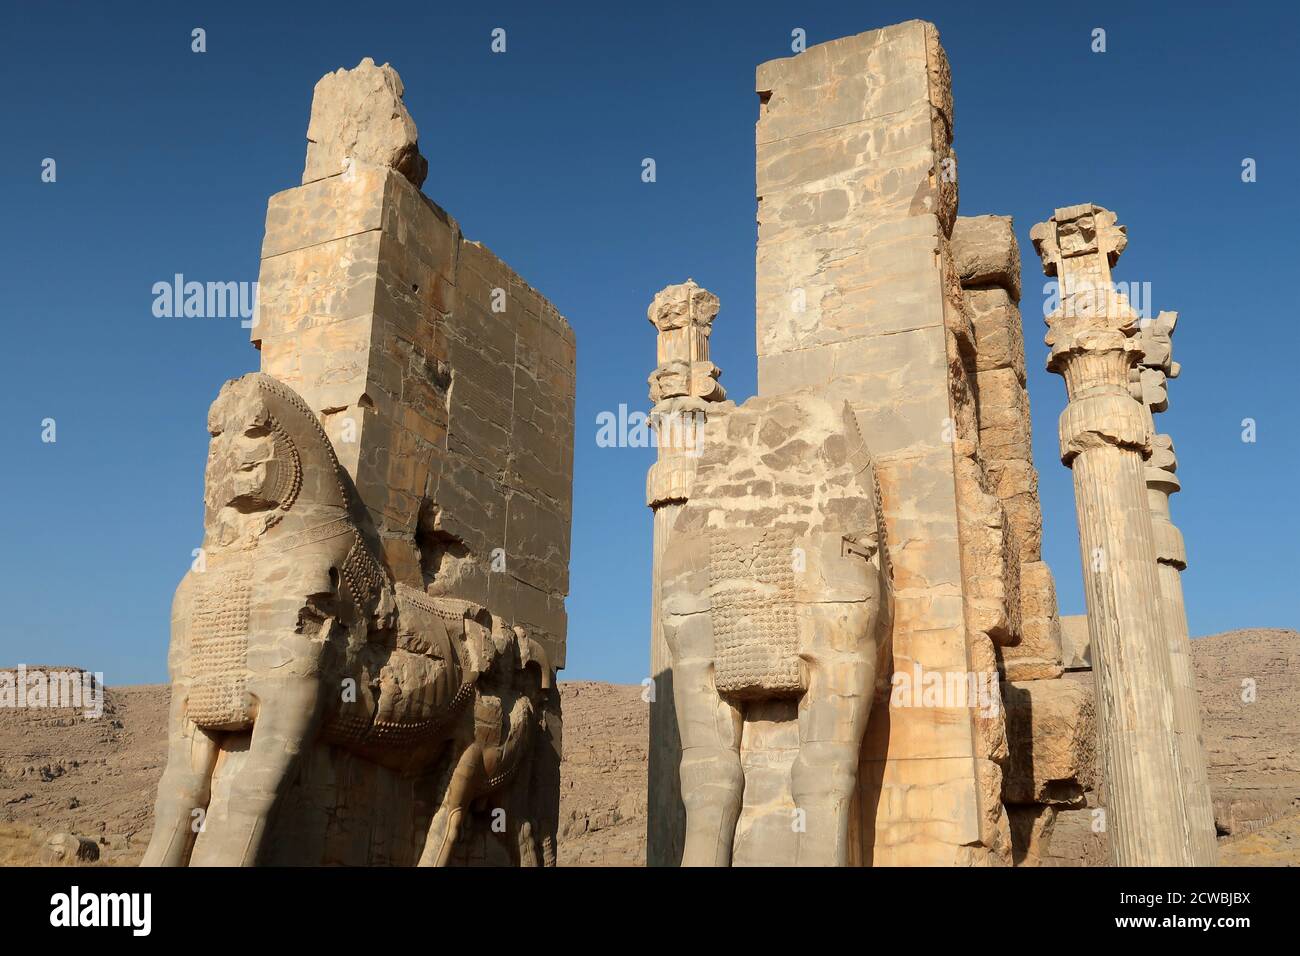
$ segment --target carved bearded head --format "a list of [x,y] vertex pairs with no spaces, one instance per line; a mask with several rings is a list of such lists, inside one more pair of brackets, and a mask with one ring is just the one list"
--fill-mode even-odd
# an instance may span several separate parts
[[279,515],[292,505],[300,489],[301,464],[297,448],[274,411],[258,375],[250,375],[226,384],[209,410],[208,427],[211,437],[205,475],[205,526],[211,545],[229,546],[241,541],[249,542],[273,524]]

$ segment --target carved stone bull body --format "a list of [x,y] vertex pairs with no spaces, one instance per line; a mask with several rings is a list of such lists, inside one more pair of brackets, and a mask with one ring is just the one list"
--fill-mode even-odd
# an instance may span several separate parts
[[745,786],[741,749],[746,707],[758,701],[797,698],[798,750],[790,772],[789,793],[803,817],[794,862],[800,865],[848,865],[850,812],[856,786],[859,755],[877,682],[889,678],[892,589],[874,468],[850,408],[803,392],[775,398],[753,398],[738,408],[711,410],[689,498],[669,533],[660,598],[665,636],[672,654],[675,703],[682,746],[680,777],[687,822],[683,865],[730,865]]
[[[368,519],[315,414],[292,390],[269,376],[255,372],[224,386],[209,415],[211,441],[205,488],[205,539],[199,561],[181,582],[174,597],[169,665],[172,681],[168,760],[156,802],[155,827],[143,865],[250,865],[259,861],[276,804],[293,781],[304,747],[330,743],[404,775],[435,774],[434,811],[419,863],[442,866],[450,861],[467,807],[518,775],[550,772],[531,758],[534,742],[556,697],[550,665],[539,644],[471,602],[432,597],[404,585],[394,586],[364,531]],[[537,820],[514,799],[502,833],[517,863],[554,863],[554,820]],[[208,814],[214,773],[224,746],[248,747],[217,812]]]

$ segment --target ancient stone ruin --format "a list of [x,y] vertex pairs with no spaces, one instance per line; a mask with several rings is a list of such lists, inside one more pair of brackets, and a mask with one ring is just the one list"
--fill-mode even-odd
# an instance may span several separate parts
[[170,663],[173,684],[169,752],[145,864],[555,865],[562,721],[554,673],[565,664],[575,367],[574,335],[554,307],[419,191],[427,170],[396,71],[368,60],[320,79],[313,98],[303,183],[270,198],[253,343],[261,352],[261,371],[225,384],[211,409],[203,548],[175,594]]
[[[657,364],[649,380],[658,453],[645,488],[653,522],[648,863],[652,865],[951,866],[1034,865],[1046,859],[1057,814],[1093,806],[1117,865],[1214,865],[1215,839],[1180,576],[1187,559],[1168,501],[1178,487],[1172,441],[1153,428],[1166,403],[1175,313],[1144,320],[1110,279],[1128,237],[1113,213],[1091,203],[1058,209],[1028,235],[1061,296],[1047,320],[1048,367],[1064,377],[1070,401],[1060,421],[1061,457],[1073,474],[1089,613],[1062,623],[1042,541],[1020,305],[1020,247],[1008,216],[959,217],[951,71],[933,24],[915,21],[821,44],[757,68],[757,396],[729,401],[708,345],[721,302],[693,280],[663,288],[647,310],[657,335]],[[556,671],[564,667],[574,424],[574,335],[554,307],[419,191],[428,173],[396,72],[367,59],[316,84],[302,184],[270,198],[254,331],[262,369],[225,384],[210,409],[203,545],[173,600],[169,753],[145,864],[553,865],[556,858],[561,727]],[[1062,674],[1093,667],[1097,691]]]
[[[1167,516],[1173,456],[1150,438],[1150,411],[1161,410],[1172,319],[1162,316],[1142,337],[1121,307],[1049,319],[1052,367],[1066,374],[1073,401],[1062,422],[1063,459],[1075,469],[1089,595],[1088,648],[1070,644],[1070,662],[1090,656],[1098,671],[1099,705],[1081,682],[1061,680],[1066,664],[1052,574],[1043,560],[1020,312],[1020,253],[1009,217],[958,217],[953,105],[948,62],[932,24],[914,21],[816,46],[757,68],[757,297],[758,395],[740,405],[726,400],[707,346],[719,299],[692,281],[663,289],[648,309],[658,333],[658,366],[649,381],[660,450],[646,487],[654,518],[651,742],[647,863],[654,865],[1034,865],[1046,851],[1057,809],[1078,808],[1097,783],[1094,739],[1099,729],[1113,857],[1118,864],[1212,863],[1213,835],[1178,580],[1183,550]],[[1075,206],[1032,233],[1069,306],[1082,268],[1106,289],[1117,248],[1113,214]],[[1087,571],[1094,548],[1106,559]]]

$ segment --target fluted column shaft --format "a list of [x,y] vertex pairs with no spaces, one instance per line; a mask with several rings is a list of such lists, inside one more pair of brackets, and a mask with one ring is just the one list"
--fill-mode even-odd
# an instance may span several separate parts
[[1141,457],[1131,449],[1103,443],[1075,456],[1072,465],[1097,692],[1100,755],[1107,796],[1107,824],[1113,864],[1122,866],[1191,864],[1184,828],[1185,807],[1178,764],[1179,758],[1174,723],[1173,676],[1164,627],[1152,537],[1147,516]]
[[1185,783],[1190,839],[1194,856],[1194,866],[1218,866],[1217,835],[1205,753],[1199,701],[1183,599],[1180,569],[1170,564],[1158,562],[1157,566],[1166,623],[1170,630],[1170,654],[1175,696],[1175,723],[1179,733],[1180,756]]
[[1154,319],[1143,320],[1136,340],[1142,352],[1137,368],[1130,372],[1130,393],[1143,405],[1153,437],[1152,452],[1145,469],[1149,511],[1154,539],[1162,608],[1174,682],[1175,725],[1187,812],[1188,836],[1196,866],[1217,866],[1217,837],[1201,727],[1201,717],[1180,575],[1187,563],[1182,535],[1170,518],[1170,496],[1181,489],[1172,439],[1167,435],[1155,434],[1154,415],[1168,409],[1168,382],[1181,374],[1180,364],[1173,360],[1173,334],[1178,322],[1178,312],[1163,311]]

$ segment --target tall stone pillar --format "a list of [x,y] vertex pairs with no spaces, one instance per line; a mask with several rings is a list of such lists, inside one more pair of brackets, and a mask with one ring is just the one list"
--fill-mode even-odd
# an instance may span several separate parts
[[[934,24],[916,20],[809,47],[804,53],[762,64],[757,71],[756,184],[759,197],[756,278],[758,393],[767,399],[810,388],[828,400],[849,403],[876,465],[893,575],[892,675],[957,675],[987,688],[997,677],[996,645],[1014,643],[1020,630],[1020,564],[1014,551],[1015,534],[981,448],[976,358],[979,348],[951,241],[959,202],[950,68]],[[856,863],[872,866],[1011,864],[1010,823],[1000,797],[1007,753],[1004,714],[948,695],[939,706],[896,706],[879,699],[867,724],[858,777]],[[772,714],[745,723],[745,756],[750,766],[784,767],[797,742],[793,716]],[[741,823],[778,818],[766,808],[783,806],[747,785]]]
[[[1180,490],[1175,452],[1170,435],[1154,434],[1153,451],[1145,471],[1163,613],[1167,632],[1174,685],[1175,720],[1188,815],[1189,838],[1196,866],[1217,866],[1217,838],[1202,735],[1200,708],[1191,654],[1189,633],[1180,576],[1187,563],[1182,535],[1170,518],[1170,495]],[[1154,321],[1144,322],[1138,338],[1144,353],[1138,369],[1131,373],[1132,392],[1150,414],[1162,412],[1168,407],[1167,379],[1177,377],[1180,365],[1172,360],[1172,334],[1177,321],[1177,312],[1161,312]]]
[[1107,822],[1113,865],[1192,866],[1175,720],[1175,688],[1158,577],[1154,536],[1148,510],[1145,462],[1151,455],[1151,431],[1144,407],[1129,394],[1129,372],[1142,352],[1135,338],[1139,318],[1125,296],[1113,290],[1110,271],[1128,241],[1114,213],[1090,203],[1057,209],[1051,219],[1034,227],[1030,234],[1047,275],[1058,278],[1061,304],[1048,318],[1049,369],[1065,378],[1069,402],[1060,419],[1061,455],[1073,474],[1098,703],[1097,712],[1101,766],[1107,793]]
[[671,657],[663,635],[660,620],[661,561],[667,546],[668,532],[689,495],[707,404],[725,400],[725,390],[717,381],[721,371],[709,360],[709,335],[720,305],[718,297],[689,279],[683,284],[667,286],[655,296],[646,314],[656,328],[658,365],[649,378],[652,412],[659,457],[647,475],[647,503],[654,515],[652,576],[651,647],[650,653],[655,695],[650,708],[647,837],[647,866],[678,866],[681,860],[685,835],[685,815],[680,792],[679,768],[681,749],[674,704]]

